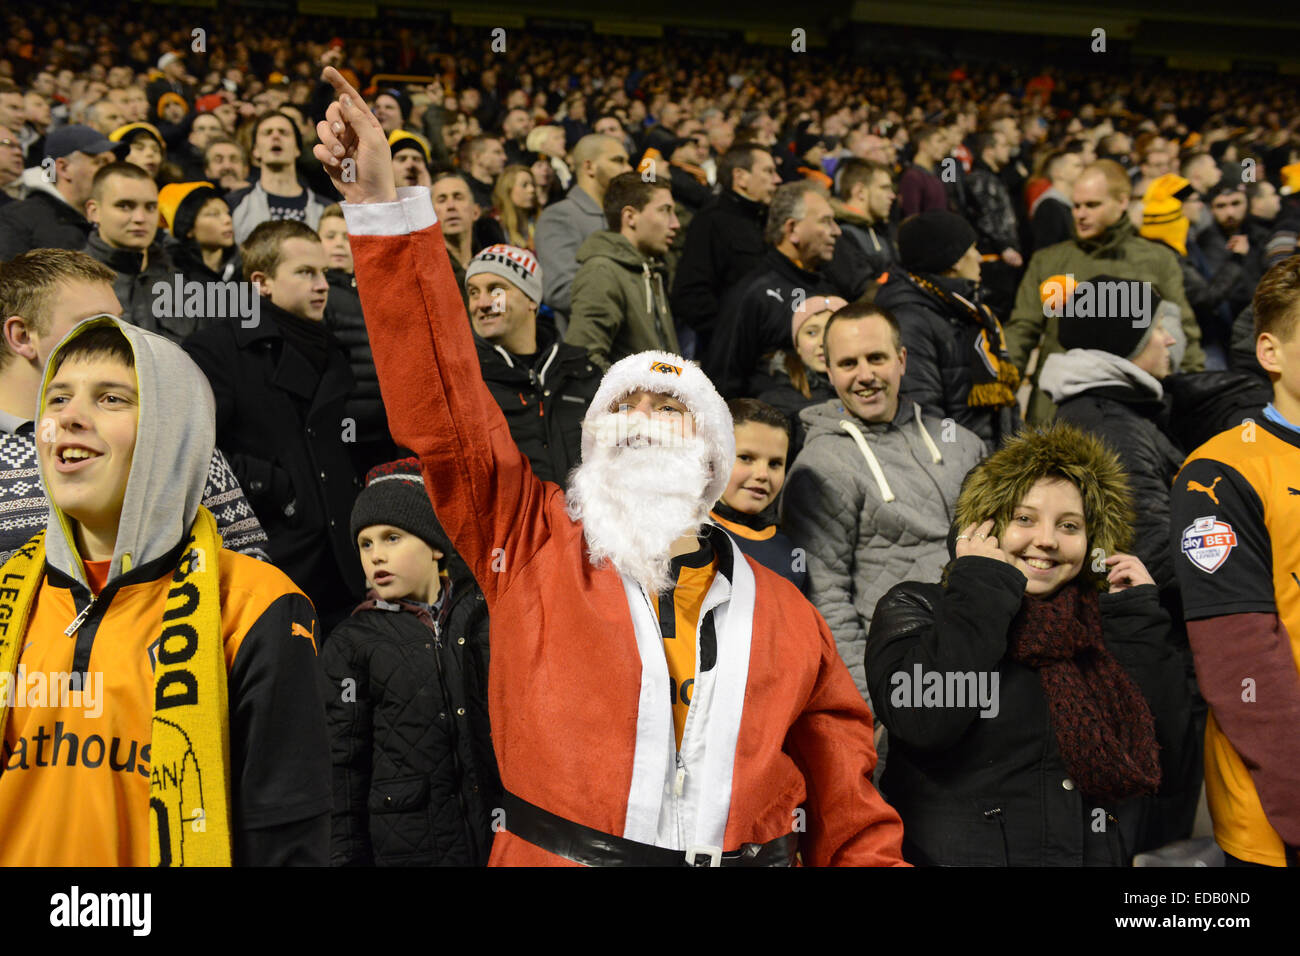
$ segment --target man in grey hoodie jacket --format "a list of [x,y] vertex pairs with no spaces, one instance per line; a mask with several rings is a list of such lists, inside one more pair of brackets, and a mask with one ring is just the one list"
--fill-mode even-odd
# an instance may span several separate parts
[[937,581],[949,557],[946,542],[964,475],[985,455],[982,440],[950,420],[925,422],[917,405],[899,402],[899,388],[907,364],[898,323],[887,311],[871,304],[854,304],[837,311],[826,324],[824,343],[828,372],[839,398],[804,409],[800,414],[807,431],[807,440],[786,482],[783,507],[786,533],[806,552],[810,599],[829,624],[841,655],[865,700],[870,704],[864,668],[865,643],[876,603],[892,586],[905,580]]

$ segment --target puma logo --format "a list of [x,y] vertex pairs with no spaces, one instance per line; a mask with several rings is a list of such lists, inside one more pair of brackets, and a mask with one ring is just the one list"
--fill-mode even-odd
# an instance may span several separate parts
[[771,296],[779,302],[784,302],[783,298],[778,290],[773,289],[769,288],[770,289],[765,290],[767,295]]
[[299,623],[295,621],[291,623],[291,636],[300,636],[305,637],[312,642],[314,648],[316,646],[313,633],[314,629],[314,621],[311,631]]
[[1203,492],[1209,496],[1216,505],[1221,504],[1214,491],[1215,486],[1222,480],[1222,476],[1218,476],[1208,487],[1193,480],[1188,480],[1187,490]]
[[1288,486],[1288,493],[1291,495],[1300,495],[1300,490],[1292,487]]

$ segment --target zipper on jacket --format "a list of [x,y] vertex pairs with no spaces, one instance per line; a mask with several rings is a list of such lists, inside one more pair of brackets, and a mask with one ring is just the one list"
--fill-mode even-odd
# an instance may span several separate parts
[[676,831],[678,844],[682,847],[690,846],[691,840],[684,830],[681,809],[687,770],[679,750],[675,755],[675,770],[673,780],[673,795],[674,827]]
[[73,637],[79,628],[82,626],[96,604],[98,597],[93,594],[88,603],[64,631],[65,636],[69,637]]
[[[462,763],[459,749],[461,734],[455,719],[456,714],[452,711],[449,715],[451,722],[451,749],[453,770],[456,778],[456,794],[468,847],[472,853],[481,852],[480,839],[474,828],[465,795],[466,769]],[[446,646],[442,640],[441,627],[438,617],[430,613],[429,617],[434,635],[434,654],[439,684],[444,704],[450,709],[451,699],[448,692],[441,654]],[[453,591],[449,599],[452,603],[445,608],[445,613],[448,618],[455,605],[468,596],[469,592]],[[491,840],[489,836],[489,853]],[[472,731],[469,735],[472,741]]]
[[[453,699],[449,693],[442,658],[444,645],[441,636],[441,628],[436,617],[429,614],[434,636],[434,656],[443,705],[448,715],[452,762],[457,784],[455,788],[461,819],[468,829],[471,825],[464,793],[465,773],[460,757],[460,731]],[[470,847],[476,846],[475,842],[471,840]],[[432,811],[433,800],[429,803]]]
[[[97,622],[102,619],[119,587],[117,580],[107,584],[97,596],[91,593],[89,588],[74,580],[70,589],[75,607],[79,602],[79,597],[88,596],[87,603],[64,631],[65,635],[75,640],[73,663],[73,672],[88,672],[90,656],[93,650],[93,642],[97,634]],[[96,622],[96,628],[91,630],[88,642],[86,638],[86,625],[92,621]]]
[[987,821],[995,819],[999,825],[1004,855],[1004,865],[1009,867],[1009,849],[1004,818],[1004,812],[1002,807],[998,807],[984,812],[984,816]]

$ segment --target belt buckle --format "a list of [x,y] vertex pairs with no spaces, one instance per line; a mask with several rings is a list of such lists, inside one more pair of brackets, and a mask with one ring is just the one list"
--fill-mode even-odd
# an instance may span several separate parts
[[[721,867],[722,847],[697,844],[688,848],[685,852],[685,865],[689,867]],[[709,862],[696,862],[697,857],[709,857]]]

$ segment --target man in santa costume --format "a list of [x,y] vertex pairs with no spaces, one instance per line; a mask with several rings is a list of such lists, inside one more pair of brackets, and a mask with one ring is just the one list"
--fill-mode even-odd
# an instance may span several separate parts
[[734,458],[733,427],[725,404],[700,368],[670,353],[650,352],[624,358],[609,369],[583,421],[582,461],[565,489],[537,479],[511,439],[504,416],[482,381],[471,330],[426,188],[395,186],[386,137],[361,98],[332,67],[323,74],[340,95],[320,124],[316,153],[342,194],[360,294],[393,438],[417,454],[435,512],[485,593],[491,614],[490,720],[505,796],[491,865],[789,865],[797,859],[806,865],[902,865],[900,819],[870,784],[875,761],[871,719],[822,618],[788,581],[747,559],[707,514],[728,482]]

